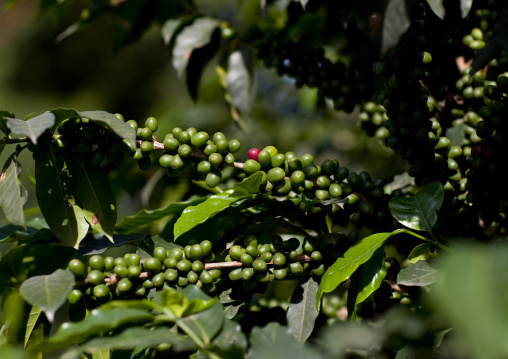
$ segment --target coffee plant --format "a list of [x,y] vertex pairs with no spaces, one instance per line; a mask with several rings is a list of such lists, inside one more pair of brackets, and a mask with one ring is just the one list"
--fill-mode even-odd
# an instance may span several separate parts
[[[58,37],[60,41],[106,17],[111,20],[113,44],[116,50],[140,39],[151,24],[158,24],[173,67],[186,84],[190,98],[197,101],[202,73],[212,58],[217,59],[216,75],[233,123],[248,134],[250,125],[244,120],[254,106],[255,73],[262,65],[296,87],[316,89],[318,103],[356,120],[358,127],[407,164],[407,173],[375,178],[366,170],[356,171],[333,158],[316,160],[318,155],[280,150],[274,145],[248,148],[237,138],[187,122],[169,129],[155,117],[131,118],[118,113],[57,108],[21,119],[7,109],[0,111],[0,153],[7,156],[0,173],[0,206],[6,219],[0,229],[0,358],[396,358],[506,358],[508,329],[507,292],[508,255],[505,240],[508,223],[508,141],[508,7],[500,0],[450,1],[399,0],[344,2],[317,0],[247,2],[256,9],[247,22],[231,21],[220,13],[208,14],[210,6],[193,1],[91,1],[70,6],[66,2],[40,1],[40,10],[69,20],[79,7],[80,17]],[[145,185],[129,179],[144,172],[146,181],[173,189],[176,183],[193,183],[185,197],[119,219],[118,186],[133,187]],[[30,153],[36,168],[32,176],[38,208],[26,209],[27,191],[20,182],[24,153]]]

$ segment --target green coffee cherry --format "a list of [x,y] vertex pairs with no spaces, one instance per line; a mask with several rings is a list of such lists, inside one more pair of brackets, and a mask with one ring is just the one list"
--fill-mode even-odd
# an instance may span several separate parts
[[95,255],[89,258],[88,264],[90,267],[91,268],[95,270],[104,270],[105,266],[104,260],[102,256],[99,255]]
[[192,145],[197,147],[201,147],[207,144],[209,137],[208,133],[204,132],[198,132],[191,137],[191,143]]
[[78,259],[74,259],[69,262],[68,267],[69,271],[71,271],[75,276],[80,277],[84,276],[86,272],[86,269],[83,263]]
[[234,153],[238,152],[240,150],[241,146],[240,142],[236,139],[233,139],[229,141],[229,152]]
[[285,173],[283,169],[278,167],[274,167],[276,168],[271,168],[267,173],[267,177],[269,181],[273,184],[283,181],[285,177]]
[[213,188],[217,187],[220,183],[222,178],[222,176],[221,172],[214,170],[209,173],[208,173],[206,177],[205,182],[208,187]]
[[217,153],[213,153],[209,156],[208,160],[210,163],[214,168],[218,168],[223,162],[223,158],[221,154]]
[[157,131],[158,127],[158,121],[153,117],[149,117],[145,122],[145,128],[151,129],[152,133]]
[[67,299],[69,304],[72,305],[70,306],[77,305],[82,300],[83,294],[80,290],[77,289],[73,289],[69,294]]
[[233,270],[229,273],[229,279],[232,281],[237,281],[243,278],[243,272],[242,268],[238,268]]
[[100,285],[96,285],[93,289],[93,295],[98,298],[104,298],[110,295],[110,292],[109,287],[104,284],[98,284]]
[[205,155],[209,156],[213,154],[213,153],[217,153],[217,148],[215,144],[209,142],[208,144],[203,151]]
[[169,150],[172,151],[177,150],[180,145],[180,143],[177,139],[172,137],[169,137],[164,139],[163,143],[165,150]]
[[248,160],[244,163],[243,170],[249,175],[257,172],[261,170],[261,166],[257,161],[253,160]]
[[105,276],[103,272],[99,270],[93,270],[87,273],[87,281],[92,285],[98,285],[103,283],[105,278]]
[[138,128],[137,133],[137,135],[140,139],[145,140],[151,140],[152,138],[153,133],[150,129],[145,127],[146,128]]
[[160,260],[158,258],[152,257],[154,258],[149,258],[144,261],[143,266],[144,267],[146,271],[156,274],[160,272],[162,268],[162,264]]
[[164,168],[170,168],[174,156],[166,154],[164,155],[162,155],[159,159],[159,165]]
[[277,154],[271,157],[271,166],[275,168],[276,167],[282,167],[285,161],[285,156],[282,154]]
[[192,155],[192,150],[190,146],[186,144],[181,144],[178,148],[178,153],[181,158],[186,158]]
[[262,167],[267,167],[271,165],[271,156],[270,152],[263,150],[258,154],[258,158],[257,160]]

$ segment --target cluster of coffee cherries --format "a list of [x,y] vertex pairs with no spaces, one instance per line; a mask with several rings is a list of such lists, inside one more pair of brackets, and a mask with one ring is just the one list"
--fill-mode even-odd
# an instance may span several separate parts
[[[111,163],[117,165],[123,162],[126,153],[130,153],[135,150],[127,140],[123,140],[113,132],[86,118],[75,117],[67,119],[58,126],[58,132],[53,134],[48,131],[40,136],[36,145],[29,141],[28,148],[33,154],[35,160],[41,161],[47,158],[51,150],[57,159],[64,160],[70,156],[76,156],[84,161],[88,161],[96,165]],[[115,114],[119,119],[123,120],[123,117],[119,114]]]
[[175,247],[171,249],[156,247],[153,251],[153,256],[145,259],[134,253],[128,253],[121,257],[95,255],[69,261],[68,268],[76,277],[75,289],[69,294],[68,301],[73,305],[79,303],[85,295],[101,301],[116,298],[138,298],[148,296],[150,291],[181,287],[194,284],[211,294],[217,293],[217,286],[243,280],[243,288],[254,289],[258,283],[266,283],[273,280],[282,280],[289,276],[322,276],[326,270],[322,250],[327,244],[319,246],[314,238],[308,236],[301,242],[296,238],[290,238],[284,241],[279,235],[273,236],[271,243],[261,245],[255,235],[251,234],[239,240],[229,248],[225,257],[216,257],[212,250],[212,244],[207,240],[200,242],[193,240],[183,248]]
[[296,41],[290,38],[285,30],[269,30],[263,31],[253,24],[244,35],[243,40],[254,44],[257,50],[257,55],[267,67],[275,67],[280,75],[286,75],[295,79],[295,85],[299,88],[305,85],[312,87],[319,87],[320,93],[325,97],[333,100],[335,109],[349,112],[353,110],[362,90],[358,86],[363,82],[358,80],[357,75],[341,61],[333,62],[324,56],[324,49],[306,44],[300,41]]
[[488,42],[490,42],[494,37],[494,27],[497,26],[499,19],[499,13],[496,11],[491,9],[496,7],[495,1],[490,0],[485,3],[485,8],[476,10],[471,17],[471,21],[475,23],[477,27],[473,27],[469,33],[463,36],[462,40],[463,44],[475,52],[482,50]]
[[302,245],[297,238],[290,238],[284,241],[280,236],[273,236],[271,243],[267,244],[258,243],[258,239],[253,235],[247,235],[243,241],[243,245],[237,244],[230,247],[228,255],[226,257],[226,261],[236,261],[241,263],[241,267],[234,269],[228,273],[230,281],[238,281],[242,280],[245,288],[251,289],[258,283],[263,283],[271,281],[275,279],[280,280],[285,279],[288,275],[292,276],[303,275],[312,275],[318,277],[322,276],[325,271],[325,265],[323,262],[323,256],[315,240],[310,237],[306,237]]

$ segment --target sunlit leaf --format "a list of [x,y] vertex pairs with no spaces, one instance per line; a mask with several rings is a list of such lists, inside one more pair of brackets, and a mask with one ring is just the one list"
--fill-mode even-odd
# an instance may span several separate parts
[[431,251],[431,249],[433,245],[429,243],[422,243],[414,248],[408,256],[408,259],[410,263],[415,263],[421,260],[427,260],[433,258],[438,257],[438,252],[434,250],[435,251]]
[[33,305],[30,311],[30,312],[26,326],[24,345],[26,346],[28,342],[36,324],[42,312],[41,308],[35,305]]

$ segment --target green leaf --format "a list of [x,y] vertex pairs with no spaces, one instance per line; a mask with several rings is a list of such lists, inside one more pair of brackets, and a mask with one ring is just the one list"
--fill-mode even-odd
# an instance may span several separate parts
[[177,35],[175,44],[172,53],[172,62],[175,69],[180,77],[183,75],[193,51],[204,46],[210,42],[212,38],[212,35],[216,30],[220,20],[205,17],[194,19],[193,23],[187,26]]
[[443,4],[443,0],[427,0],[427,2],[429,6],[436,16],[443,20],[445,16],[446,12],[444,7]]
[[21,296],[30,304],[40,307],[51,323],[53,321],[55,312],[66,302],[68,294],[70,293],[74,285],[74,275],[69,271],[59,269],[49,275],[38,276],[32,277],[23,282],[19,288]]
[[440,268],[442,275],[437,283],[430,288],[429,295],[431,303],[439,316],[446,320],[449,326],[453,328],[453,336],[458,345],[464,347],[464,353],[468,353],[468,357],[475,358],[508,358],[508,348],[506,344],[506,339],[508,335],[508,301],[506,296],[508,265],[507,247],[505,243],[501,245],[488,246],[479,243],[456,249],[454,254],[440,257]]
[[247,339],[240,325],[234,321],[225,319],[222,329],[209,346],[208,350],[218,354],[221,358],[228,359],[232,359],[241,358],[247,348]]
[[418,356],[418,351],[414,348],[409,345],[406,345],[399,350],[397,352],[395,359],[416,359]]
[[227,72],[226,76],[227,92],[230,96],[233,104],[241,113],[248,113],[252,110],[255,94],[255,89],[254,66],[251,53],[248,48],[242,48],[231,53],[228,59]]
[[359,269],[352,274],[347,298],[348,316],[352,318],[356,317],[355,312],[356,306],[364,301],[371,294],[377,290],[380,286],[387,273],[387,270],[384,259],[384,247],[379,247],[368,261],[359,267]]
[[174,43],[174,36],[177,31],[182,23],[182,19],[168,19],[163,25],[161,29],[161,35],[163,39],[164,45],[169,47],[169,46],[173,40]]
[[35,305],[33,305],[30,312],[27,323],[26,327],[24,345],[26,347],[32,333],[40,315],[42,313],[42,309],[39,307]]
[[439,274],[438,270],[430,265],[428,261],[419,261],[415,263],[410,263],[407,267],[401,270],[397,276],[397,284],[408,286],[427,286],[436,282],[438,278]]
[[391,214],[397,221],[405,226],[415,230],[431,232],[432,228],[437,220],[437,214],[444,200],[444,193],[443,186],[438,182],[432,182],[425,186],[425,188],[419,191],[413,198],[399,197],[392,198],[389,202],[389,206]]
[[203,223],[212,217],[226,209],[235,202],[246,197],[231,197],[232,189],[219,194],[210,196],[206,201],[195,206],[190,206],[185,209],[180,217],[175,224],[174,229],[174,233],[175,239],[193,228],[199,224]]
[[109,337],[99,337],[91,340],[81,346],[83,350],[90,353],[96,350],[102,349],[115,350],[121,350],[136,349],[137,347],[154,346],[164,343],[172,343],[176,338],[183,335],[170,331],[169,327],[161,327],[154,329],[150,329],[138,327],[133,327],[125,330],[117,335]]
[[[4,133],[5,135],[9,135],[10,134],[10,130],[7,125],[7,119],[10,118],[15,118],[15,117],[14,113],[8,112],[9,111],[0,110],[0,131]],[[0,147],[0,154],[1,152],[1,145]]]
[[111,355],[109,349],[100,349],[92,351],[92,359],[110,359]]
[[262,328],[258,327],[253,328],[249,339],[251,351],[248,359],[285,359],[289,358],[296,359],[317,359],[322,357],[319,353],[304,344],[303,346],[299,345],[295,338],[291,333],[288,327],[284,327],[276,322],[271,322]]
[[464,18],[467,16],[472,6],[473,0],[460,0],[461,17]]
[[390,233],[380,233],[371,235],[360,240],[352,246],[331,266],[330,266],[322,277],[318,292],[316,298],[316,308],[324,292],[331,292],[340,284],[351,276],[358,267],[369,260],[379,248],[383,247],[388,239],[395,234],[406,232],[404,230],[400,229]]
[[50,112],[46,112],[42,114],[31,119],[27,121],[24,121],[12,118],[7,118],[7,125],[14,135],[26,136],[35,144],[37,144],[37,138],[41,135],[48,129],[52,128],[55,123],[55,116]]
[[287,319],[288,325],[299,344],[303,344],[311,334],[314,328],[314,322],[318,315],[315,305],[317,290],[318,292],[319,285],[311,276],[309,279],[298,286],[295,290],[291,298],[287,313]]
[[0,344],[0,357],[3,358],[27,359],[32,359],[28,351],[27,351],[21,346],[14,346],[6,344],[2,344],[1,346]]
[[93,309],[90,313],[83,321],[64,323],[53,336],[49,338],[46,342],[41,344],[40,349],[49,351],[64,347],[73,344],[80,344],[85,342],[90,338],[105,332],[119,329],[121,326],[126,325],[132,326],[148,322],[154,319],[153,314],[144,310],[127,308],[115,308],[111,309]]
[[112,131],[120,137],[127,140],[133,147],[136,147],[136,133],[134,129],[128,124],[117,117],[113,114],[103,111],[86,111],[84,112],[79,112],[80,116],[86,118],[94,122],[103,127]]
[[149,225],[153,222],[162,218],[168,215],[180,213],[186,209],[187,207],[199,204],[203,202],[208,198],[205,197],[196,197],[184,202],[175,202],[165,207],[152,210],[146,210],[144,209],[134,215],[123,218],[116,226],[116,231],[126,234],[138,231],[140,229]]
[[76,118],[81,117],[81,116],[78,111],[74,110],[75,109],[62,108],[58,108],[50,111],[55,117],[55,126],[57,126],[63,121],[70,118]]
[[389,0],[388,4],[385,10],[382,27],[382,53],[386,52],[390,48],[398,44],[400,38],[410,26],[410,20],[406,8],[404,0]]
[[434,250],[435,251],[431,251],[432,244],[428,243],[422,243],[414,248],[411,252],[408,257],[409,262],[411,263],[415,263],[421,260],[427,260],[433,258],[438,257],[438,252]]
[[23,211],[23,206],[26,201],[26,192],[19,179],[19,174],[21,170],[21,166],[15,157],[11,156],[6,162],[3,169],[0,173],[0,206],[6,218],[13,224],[25,227],[25,219]]
[[213,194],[217,194],[222,193],[222,190],[218,187],[216,187],[212,188],[208,186],[204,180],[192,180],[192,184],[193,183],[199,187],[204,189],[208,191]]
[[465,124],[461,123],[463,124],[460,124],[455,126],[449,127],[446,131],[445,137],[446,137],[450,140],[451,146],[461,146],[463,145],[465,140],[466,140],[465,133]]
[[333,325],[326,328],[320,332],[318,339],[320,343],[323,343],[323,352],[327,352],[327,357],[332,358],[338,358],[342,359],[349,358],[351,353],[357,353],[361,357],[368,357],[369,353],[377,353],[383,342],[386,339],[383,330],[376,329],[372,326],[363,322],[352,325],[346,322],[335,322]]
[[51,149],[51,158],[43,161],[36,161],[36,168],[35,172],[36,182],[36,194],[42,214],[52,231],[59,240],[72,246],[77,249],[79,244],[87,233],[89,226],[82,210],[75,202],[74,193],[72,192],[72,182],[74,179],[67,169],[65,163],[61,163],[57,161]]
[[244,198],[249,196],[259,194],[259,188],[262,182],[263,174],[258,172],[251,175],[240,182],[234,183],[234,190],[230,197],[235,197]]
[[76,198],[82,205],[84,215],[91,228],[102,233],[113,243],[113,234],[117,217],[117,211],[116,200],[111,190],[108,178],[101,168],[75,159],[71,157],[68,164],[76,178],[76,185],[75,194]]
[[469,74],[470,78],[479,70],[484,68],[490,61],[498,57],[503,49],[501,42],[500,37],[496,37],[485,46],[475,57],[471,66],[471,70]]

